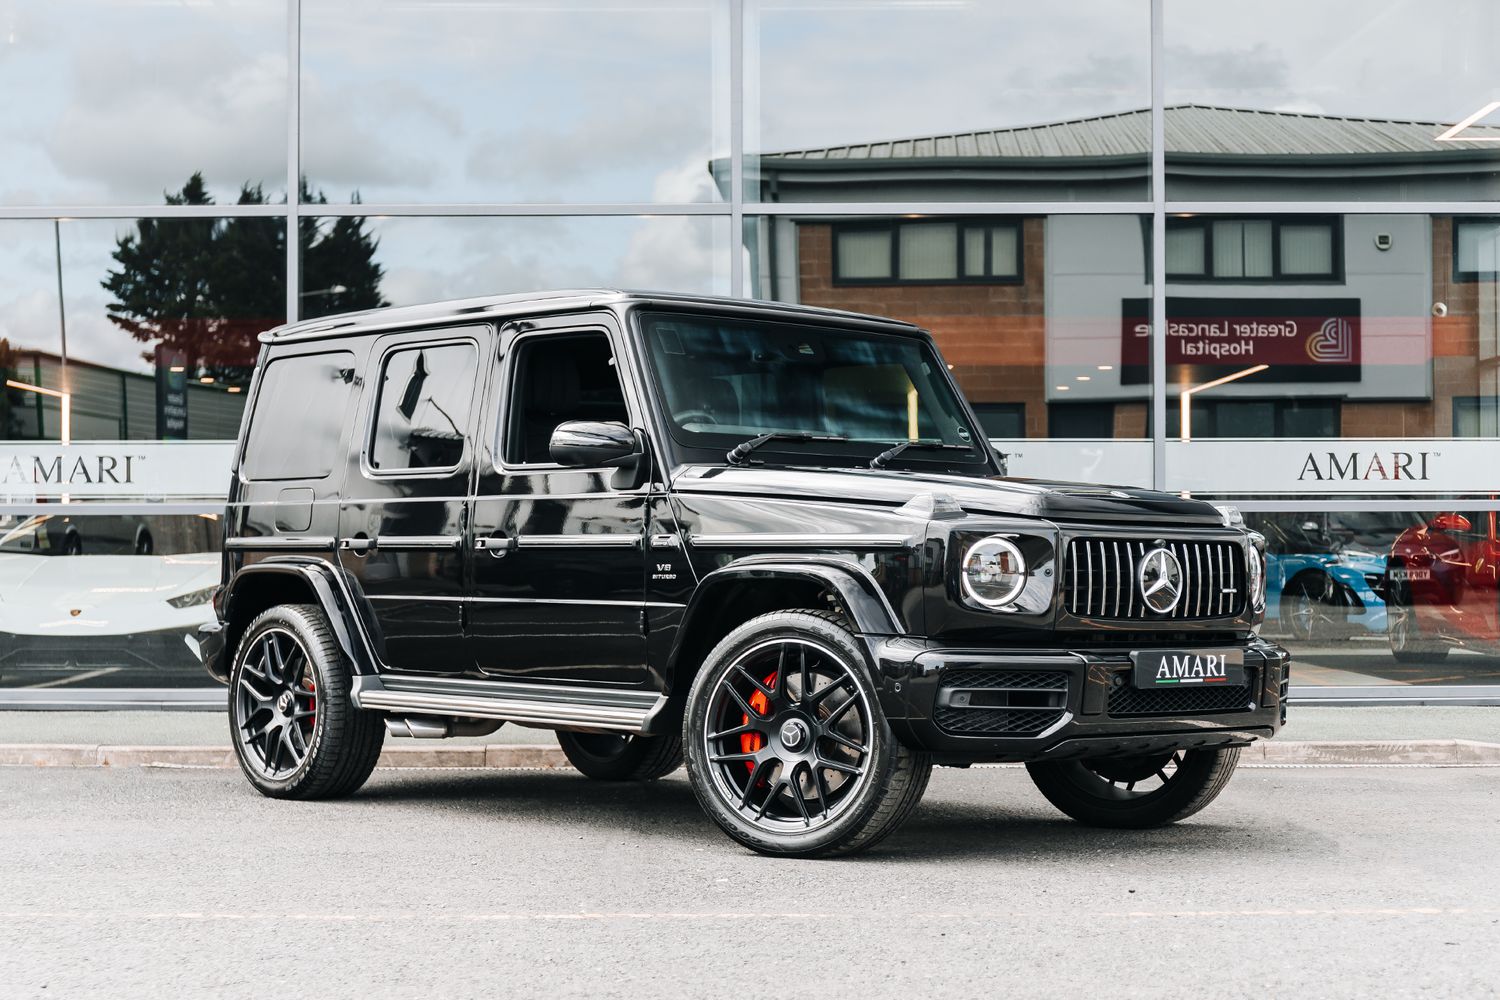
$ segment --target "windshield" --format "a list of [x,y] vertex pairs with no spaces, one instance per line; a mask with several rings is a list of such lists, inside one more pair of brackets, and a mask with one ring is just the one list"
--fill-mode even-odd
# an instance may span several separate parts
[[984,438],[971,425],[938,357],[923,340],[840,328],[676,314],[646,313],[641,318],[645,342],[668,410],[673,438],[682,445],[719,454],[760,435],[817,435],[819,440],[763,442],[753,454],[758,461],[775,454],[774,460],[864,465],[893,445],[909,441],[952,448],[905,448],[890,464],[973,466],[989,461]]

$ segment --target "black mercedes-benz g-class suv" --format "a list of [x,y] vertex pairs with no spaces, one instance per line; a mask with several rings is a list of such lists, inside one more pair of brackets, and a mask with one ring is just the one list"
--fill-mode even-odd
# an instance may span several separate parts
[[1008,479],[927,333],[903,322],[771,303],[608,291],[572,291],[380,310],[289,325],[266,334],[229,491],[222,584],[200,643],[207,671],[228,685],[232,739],[247,778],[266,796],[317,798],[350,794],[370,776],[386,732],[420,738],[492,732],[504,722],[555,730],[569,761],[591,778],[646,781],[685,765],[702,808],[732,838],[762,853],[806,856],[863,850],[896,829],[921,799],[932,765],[1024,761],[1045,797],[1078,821],[1121,828],[1169,824],[1205,806],[1227,782],[1242,747],[1283,723],[1288,654],[1255,634],[1264,609],[1262,540],[1232,510],[1151,491]]

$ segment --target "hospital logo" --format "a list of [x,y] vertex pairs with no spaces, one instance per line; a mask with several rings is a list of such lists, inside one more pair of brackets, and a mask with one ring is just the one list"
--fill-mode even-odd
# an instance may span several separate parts
[[1348,320],[1338,317],[1332,317],[1324,321],[1318,331],[1308,338],[1305,345],[1306,353],[1312,361],[1319,363],[1348,363],[1353,360],[1354,344],[1354,327]]

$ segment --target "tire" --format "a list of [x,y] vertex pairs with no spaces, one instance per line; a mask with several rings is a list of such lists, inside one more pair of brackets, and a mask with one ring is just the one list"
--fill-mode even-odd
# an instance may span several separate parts
[[150,555],[154,553],[154,540],[151,534],[147,531],[142,531],[137,536],[135,544],[135,554],[140,555]]
[[314,605],[279,605],[264,612],[250,624],[236,650],[230,673],[229,712],[232,744],[246,779],[266,797],[292,799],[327,799],[347,796],[364,784],[375,767],[386,731],[380,714],[357,710],[350,697],[350,669],[322,611]]
[[615,734],[575,733],[558,730],[557,737],[564,754],[576,770],[590,778],[607,781],[648,781],[658,779],[675,771],[682,763],[681,740],[680,732],[651,737]]
[[733,630],[707,656],[686,697],[682,743],[690,782],[702,808],[729,837],[755,851],[772,856],[813,857],[854,853],[868,849],[897,829],[919,804],[931,771],[931,756],[899,743],[883,714],[863,649],[839,616],[821,611],[778,611],[752,619]]
[[74,556],[83,554],[83,544],[80,534],[70,532],[65,537],[63,549],[63,554],[67,556]]
[[1410,602],[1410,598],[1404,590],[1395,595],[1397,601],[1387,605],[1387,631],[1388,647],[1393,659],[1402,664],[1440,664],[1446,659],[1452,647],[1439,640],[1422,638],[1419,633],[1416,613]]
[[1029,763],[1026,767],[1038,789],[1059,811],[1088,826],[1122,829],[1146,829],[1172,824],[1199,812],[1219,795],[1235,770],[1241,752],[1238,747],[1177,751],[1140,757]]

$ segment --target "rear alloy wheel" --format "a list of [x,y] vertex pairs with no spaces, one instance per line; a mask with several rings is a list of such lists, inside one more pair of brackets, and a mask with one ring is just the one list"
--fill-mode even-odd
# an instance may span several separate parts
[[865,850],[897,829],[919,802],[931,771],[930,757],[899,744],[886,721],[857,640],[837,616],[821,612],[791,611],[763,615],[735,629],[709,654],[690,691],[684,727],[684,749],[694,791],[706,812],[736,841],[765,854],[806,857]]
[[1152,828],[1174,823],[1198,812],[1216,798],[1235,771],[1240,753],[1238,746],[1212,749],[1180,750],[1142,756],[1031,763],[1026,766],[1036,786],[1053,805],[1070,817],[1086,825],[1110,828]]
[[321,610],[312,605],[284,605],[271,608],[253,621],[238,645],[230,676],[229,711],[233,746],[244,774],[261,793],[271,797],[305,799],[338,797],[352,793],[366,781],[377,762],[386,729],[379,714],[356,710],[350,697],[350,669]]
[[589,778],[611,781],[646,781],[658,779],[676,770],[682,763],[681,741],[678,733],[653,737],[610,733],[579,733],[559,731],[557,737],[563,752],[575,769]]

